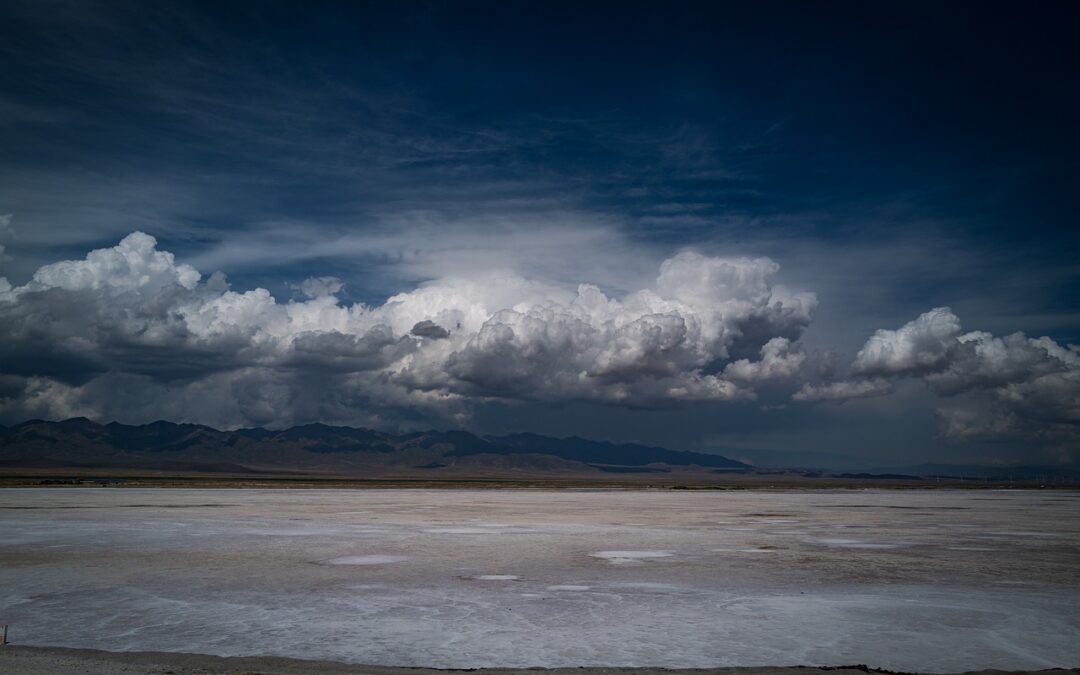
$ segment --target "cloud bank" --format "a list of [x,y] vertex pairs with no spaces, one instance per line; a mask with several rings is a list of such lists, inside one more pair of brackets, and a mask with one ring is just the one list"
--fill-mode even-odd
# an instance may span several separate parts
[[588,401],[642,408],[675,406],[683,402],[753,399],[757,383],[793,377],[804,361],[796,343],[817,307],[814,293],[792,292],[773,282],[779,266],[768,258],[718,258],[685,251],[662,262],[652,287],[612,298],[589,283],[571,288],[503,271],[437,278],[375,306],[341,303],[342,281],[332,277],[311,278],[297,287],[305,299],[279,302],[266,288],[235,292],[219,272],[206,278],[192,266],[179,263],[150,236],[136,231],[114,247],[91,251],[85,258],[42,266],[24,286],[0,282],[0,348],[5,366],[1,391],[4,417],[84,415],[134,421],[167,417],[227,426],[287,424],[315,420],[370,424],[405,418],[464,420],[475,401]]
[[963,332],[959,317],[948,307],[936,307],[895,330],[877,330],[857,353],[850,369],[853,378],[819,385],[808,384],[795,394],[795,400],[838,400],[888,394],[894,381],[906,378],[919,378],[943,401],[936,412],[944,435],[957,439],[1000,436],[1033,437],[1051,441],[1074,441],[1080,438],[1080,346],[1063,346],[1048,337],[1030,338],[1020,331],[1001,337],[982,331]]
[[221,272],[207,276],[160,248],[153,237],[136,231],[113,247],[40,267],[26,284],[15,287],[0,277],[0,415],[5,421],[78,416],[138,423],[164,418],[219,426],[282,426],[313,421],[372,426],[465,426],[477,404],[490,402],[560,404],[588,402],[639,409],[667,409],[695,402],[719,405],[765,397],[766,409],[788,398],[808,405],[890,395],[906,379],[924,383],[933,401],[942,437],[957,440],[1015,438],[1066,446],[1080,439],[1080,348],[1018,333],[1002,336],[965,329],[949,307],[936,307],[898,328],[874,331],[845,368],[813,368],[821,355],[804,353],[799,339],[813,319],[818,300],[812,292],[794,292],[775,282],[780,267],[770,258],[712,257],[686,250],[662,261],[649,287],[615,295],[587,283],[573,284],[480,267],[471,273],[444,274],[372,305],[342,301],[345,284],[334,276],[313,277],[293,287],[299,298],[281,301],[265,288],[234,292]]

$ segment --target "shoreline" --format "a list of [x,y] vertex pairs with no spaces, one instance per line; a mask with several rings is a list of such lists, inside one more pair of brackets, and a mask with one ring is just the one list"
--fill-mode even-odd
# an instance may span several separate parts
[[[865,665],[697,668],[621,667],[583,666],[575,668],[500,668],[450,669],[367,665],[321,660],[310,660],[272,656],[236,656],[226,657],[184,652],[117,652],[92,649],[8,644],[0,647],[0,671],[32,675],[109,675],[113,673],[125,673],[133,675],[233,675],[307,675],[422,675],[446,673],[477,673],[483,675],[577,675],[585,673],[613,675],[683,674],[690,675],[814,675],[818,673],[837,675],[854,675],[862,673],[902,674],[897,671],[873,668]],[[936,674],[941,675],[1025,675],[1031,674],[1080,675],[1079,667],[1032,670],[983,670]]]

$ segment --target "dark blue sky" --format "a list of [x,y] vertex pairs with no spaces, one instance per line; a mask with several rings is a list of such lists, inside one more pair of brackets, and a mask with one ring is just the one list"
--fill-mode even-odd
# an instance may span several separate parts
[[[7,215],[0,272],[19,288],[43,265],[112,246],[137,230],[207,277],[220,269],[236,292],[265,288],[281,303],[304,298],[299,286],[308,277],[337,277],[339,304],[381,307],[391,295],[495,269],[559,290],[592,283],[614,299],[654,286],[660,262],[688,249],[715,258],[768,256],[781,266],[769,283],[817,294],[812,319],[788,329],[754,315],[732,330],[743,337],[664,367],[715,376],[740,357],[753,361],[769,336],[791,339],[806,356],[800,375],[758,382],[754,400],[672,401],[657,393],[657,369],[642,363],[650,394],[638,402],[638,379],[625,407],[605,394],[554,389],[542,396],[510,394],[471,372],[454,384],[411,378],[402,390],[460,398],[461,410],[433,412],[405,396],[389,405],[369,388],[332,408],[291,409],[281,419],[470,427],[482,431],[530,430],[660,442],[683,447],[833,451],[891,459],[1075,460],[1080,394],[1066,345],[1080,342],[1080,267],[1076,262],[1080,139],[1076,3],[926,3],[318,3],[8,3],[0,12],[0,212]],[[946,356],[930,365],[857,365],[853,360],[875,329],[894,330],[943,305],[961,319],[964,331],[1045,336],[1067,351],[1045,366],[1006,348],[1004,360],[967,361],[959,330],[944,335]],[[267,422],[253,413],[215,420],[181,402],[192,379],[147,382],[162,392],[160,413],[104,406],[78,377],[4,369],[5,420],[63,412],[55,403],[33,404],[32,387],[58,376],[76,409],[127,421],[174,416],[224,425]],[[144,377],[128,356],[120,345],[100,343],[80,355],[98,375]],[[795,389],[857,382],[892,394],[792,403]],[[224,360],[212,378],[257,366],[227,355],[186,321],[183,335]],[[73,335],[49,330],[47,360],[62,361]],[[109,312],[86,329],[96,335],[122,333],[121,320]],[[9,335],[7,353],[26,358],[25,335]],[[1065,411],[1031,413],[1041,396],[1057,400]],[[41,309],[8,318],[52,325]],[[966,379],[959,395],[941,382],[962,370]],[[281,391],[292,401],[304,387],[291,378]],[[135,315],[165,301],[140,296]],[[955,414],[982,420],[954,430]],[[999,429],[987,419],[1020,419]],[[440,365],[451,373],[463,355]]]

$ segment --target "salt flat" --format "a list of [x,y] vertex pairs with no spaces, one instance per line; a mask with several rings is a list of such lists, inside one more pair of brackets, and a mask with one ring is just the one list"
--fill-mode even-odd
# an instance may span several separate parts
[[0,490],[0,616],[15,643],[121,650],[166,650],[228,655],[275,655],[388,665],[454,667],[607,665],[693,667],[863,663],[890,669],[935,671],[1080,665],[1080,494],[1074,492],[968,491],[799,491],[767,492],[455,490],[201,490],[85,488]]

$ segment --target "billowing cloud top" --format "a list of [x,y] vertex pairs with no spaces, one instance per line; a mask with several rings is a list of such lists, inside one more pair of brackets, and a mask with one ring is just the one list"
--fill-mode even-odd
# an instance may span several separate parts
[[949,349],[960,331],[960,322],[950,309],[942,307],[927,312],[896,330],[877,330],[858,353],[852,368],[855,373],[871,375],[891,375],[934,371],[947,362]]
[[[895,330],[877,330],[858,352],[851,366],[852,379],[815,385],[807,384],[793,397],[797,400],[838,400],[888,394],[895,379],[921,377],[931,390],[948,401],[937,409],[944,434],[954,437],[1017,435],[1070,443],[1080,438],[1080,350],[1076,345],[1064,347],[1047,337],[1032,339],[1020,331],[1000,338],[983,331],[963,332],[959,317],[948,307],[936,307]],[[967,398],[955,399],[963,393]]]
[[664,260],[651,287],[613,297],[590,283],[572,287],[497,271],[436,278],[374,306],[343,303],[338,297],[345,285],[334,276],[313,277],[295,287],[304,299],[280,302],[264,287],[237,293],[219,272],[207,277],[158,248],[155,238],[136,231],[113,247],[92,251],[83,259],[46,264],[18,288],[0,279],[0,414],[7,418],[86,416],[137,422],[165,418],[230,427],[245,425],[279,426],[316,420],[354,424],[464,424],[477,402],[591,402],[636,408],[667,408],[689,402],[754,400],[769,382],[768,392],[803,402],[824,402],[890,395],[903,380],[920,379],[936,398],[940,428],[947,438],[1014,436],[1067,445],[1080,437],[1080,348],[1018,333],[1000,337],[981,331],[966,332],[950,307],[936,307],[896,329],[877,329],[858,351],[845,374],[825,376],[799,344],[818,304],[814,293],[790,291],[773,281],[780,267],[769,258],[713,257],[687,251]]
[[373,307],[339,302],[340,281],[331,277],[312,278],[300,285],[304,301],[278,302],[267,289],[233,292],[219,273],[203,281],[199,272],[158,248],[154,238],[136,231],[114,247],[92,251],[85,259],[45,265],[23,286],[0,285],[0,316],[4,325],[1,348],[18,393],[6,399],[7,412],[54,417],[74,414],[139,416],[196,419],[225,426],[287,423],[312,419],[360,421],[373,410],[384,416],[395,408],[461,416],[473,400],[593,401],[639,407],[669,406],[685,400],[714,401],[753,398],[755,382],[794,376],[804,360],[795,343],[810,321],[817,302],[813,293],[792,293],[772,282],[779,265],[766,258],[717,258],[686,251],[662,262],[654,287],[614,299],[588,283],[571,290],[505,272],[435,279]]

